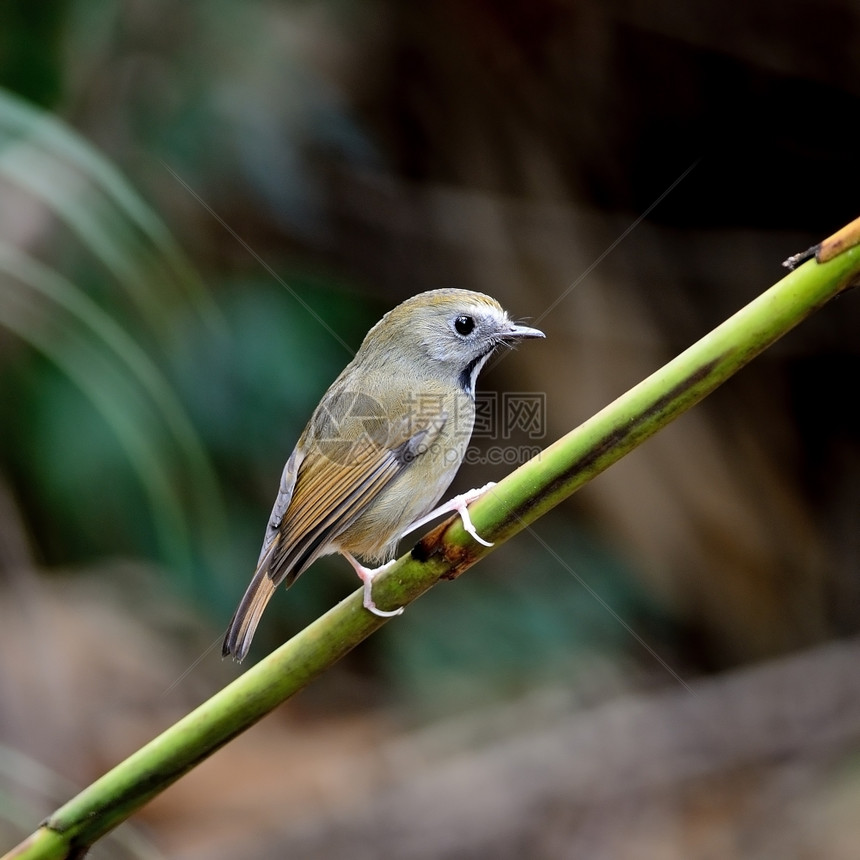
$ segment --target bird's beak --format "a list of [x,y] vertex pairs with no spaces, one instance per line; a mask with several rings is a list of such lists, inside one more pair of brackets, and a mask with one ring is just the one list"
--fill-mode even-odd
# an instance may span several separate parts
[[540,330],[526,326],[517,324],[511,324],[509,331],[505,333],[505,338],[545,338],[545,334]]

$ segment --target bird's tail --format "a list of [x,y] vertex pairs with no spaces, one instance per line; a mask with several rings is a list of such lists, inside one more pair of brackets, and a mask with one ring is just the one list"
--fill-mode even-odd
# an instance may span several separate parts
[[222,656],[232,655],[237,662],[241,662],[246,656],[263,611],[274,593],[277,586],[271,575],[268,557],[262,559],[249,585],[232,618],[222,646]]

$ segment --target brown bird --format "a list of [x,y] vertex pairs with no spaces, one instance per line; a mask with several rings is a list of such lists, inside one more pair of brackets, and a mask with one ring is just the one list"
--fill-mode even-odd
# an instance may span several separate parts
[[475,386],[479,372],[498,346],[545,335],[536,329],[513,323],[497,301],[483,294],[459,289],[442,289],[415,295],[386,314],[368,333],[356,355],[323,396],[285,466],[254,576],[232,619],[221,652],[241,661],[247,654],[262,613],[278,585],[289,585],[320,556],[337,552],[345,556],[364,583],[364,607],[380,615],[397,615],[403,610],[379,611],[372,599],[372,579],[383,568],[367,569],[356,560],[356,555],[378,564],[392,559],[401,536],[443,513],[458,510],[469,533],[484,544],[472,526],[465,506],[488,487],[456,497],[436,510],[432,509],[451,482],[464,456],[473,429]]

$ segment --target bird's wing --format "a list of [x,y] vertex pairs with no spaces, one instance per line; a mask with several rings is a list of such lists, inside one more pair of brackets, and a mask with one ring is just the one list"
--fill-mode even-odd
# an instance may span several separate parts
[[386,426],[384,440],[365,433],[357,442],[332,446],[316,442],[307,453],[302,439],[285,466],[278,495],[269,522],[257,569],[231,621],[222,649],[223,656],[230,654],[240,661],[245,657],[262,613],[278,585],[285,581],[288,587],[329,545],[340,534],[345,531],[394,479],[433,444],[447,421],[447,413],[420,421],[411,416],[393,430]]
[[383,490],[417,458],[430,448],[445,425],[447,414],[418,421],[412,416],[393,429],[386,427],[386,439],[380,440],[367,433],[354,443],[336,451],[327,450],[319,445],[302,462],[288,511],[278,527],[277,541],[270,547],[268,563],[270,574],[276,585],[284,581],[288,586],[342,533],[368,508]]
[[303,446],[300,442],[293,451],[286,463],[282,474],[277,497],[270,515],[263,544],[257,564],[259,568],[276,537],[283,518],[290,504],[298,473],[304,458]]

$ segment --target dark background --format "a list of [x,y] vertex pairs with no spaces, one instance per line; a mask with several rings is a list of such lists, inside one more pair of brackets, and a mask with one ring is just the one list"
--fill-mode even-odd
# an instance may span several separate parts
[[[249,578],[283,463],[316,402],[370,327],[391,306],[422,290],[451,285],[486,292],[547,332],[483,376],[483,389],[545,395],[545,445],[592,414],[783,276],[782,262],[859,215],[860,14],[853,3],[478,2],[105,2],[4,3],[0,18],[0,666],[1,809],[11,845],[73,789],[24,779],[18,753],[83,786],[239,672],[211,651],[171,688],[225,625]],[[597,709],[666,701],[666,732],[693,690],[809,659],[787,685],[789,705],[806,701],[808,674],[829,678],[827,657],[852,644],[859,620],[858,296],[849,293],[815,315],[707,400],[534,526],[541,543],[525,533],[454,584],[435,589],[315,685],[158,800],[127,831],[173,857],[335,856],[359,846],[377,856],[485,857],[503,818],[510,856],[669,857],[835,857],[857,827],[842,811],[857,794],[860,714],[841,698],[839,677],[819,695],[843,731],[823,759],[802,741],[779,754],[756,748],[691,775],[671,757],[625,763],[637,788],[611,789]],[[503,815],[484,797],[512,744],[527,743],[547,727],[594,721],[595,737],[583,745],[607,783],[548,788],[540,804],[512,777],[516,813]],[[356,587],[344,562],[329,558],[271,603],[250,656],[257,659]],[[468,761],[477,794],[443,779],[451,807],[472,810],[472,829],[439,810],[439,829],[416,827],[428,808],[403,814],[402,829],[365,811],[388,792],[432,786],[440,762]],[[726,712],[757,716],[765,739],[791,718],[763,684],[740,682]],[[504,465],[464,466],[455,490],[501,477]],[[474,442],[483,453],[530,442],[497,434]],[[535,784],[551,769],[534,749]]]

